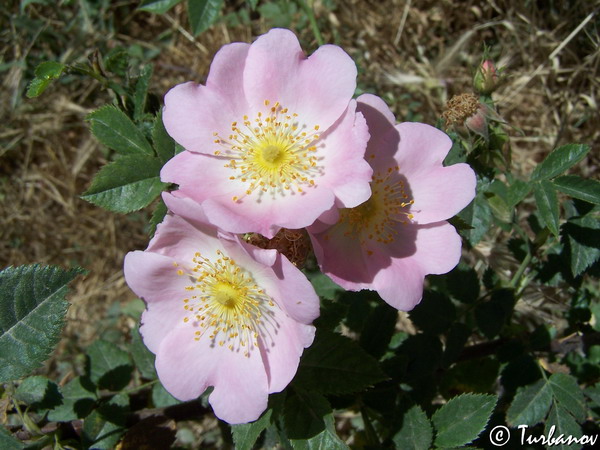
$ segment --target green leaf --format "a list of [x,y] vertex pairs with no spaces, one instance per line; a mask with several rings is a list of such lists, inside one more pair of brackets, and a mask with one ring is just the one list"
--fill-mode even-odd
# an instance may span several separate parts
[[444,367],[450,367],[459,357],[468,339],[472,333],[472,330],[464,324],[460,322],[455,322],[447,332],[444,352],[442,362]]
[[143,117],[146,106],[146,101],[149,85],[150,80],[152,76],[153,68],[151,64],[146,64],[142,69],[140,75],[137,80],[135,88],[134,99],[134,120],[139,121]]
[[35,77],[30,83],[27,92],[27,97],[31,98],[39,96],[50,84],[54,80],[60,77],[66,68],[65,64],[53,61],[47,61],[38,65],[35,71]]
[[587,215],[583,217],[572,219],[563,225],[562,229],[566,242],[570,258],[570,263],[572,274],[576,277],[582,273],[597,260],[600,258],[600,220],[592,215]]
[[318,296],[325,299],[330,300],[334,300],[337,296],[338,293],[343,291],[343,288],[342,288],[334,282],[326,275],[320,272],[315,273],[313,272],[311,273],[307,273],[307,276],[311,282]]
[[396,448],[403,450],[422,450],[430,448],[432,441],[433,433],[431,424],[427,416],[419,406],[415,405],[404,414],[402,421],[402,425],[399,431],[394,435],[393,440]]
[[331,413],[331,408],[325,397],[317,393],[299,390],[295,390],[295,394],[288,396],[285,403],[284,414],[287,436],[291,439],[307,439],[316,435],[323,431],[325,428],[324,416]]
[[542,421],[546,416],[552,404],[552,391],[548,383],[544,380],[539,380],[535,383],[525,387],[518,388],[517,392],[507,412],[507,422],[512,428],[522,424],[532,426]]
[[584,392],[585,396],[589,399],[594,407],[600,407],[600,383],[596,383],[596,385],[588,387],[584,390]]
[[40,64],[36,67],[35,72],[35,77],[42,79],[55,79],[60,77],[66,68],[64,64],[54,61],[48,61]]
[[519,179],[514,179],[510,185],[508,189],[507,200],[510,207],[513,208],[525,198],[529,193],[531,191],[532,185],[531,183],[523,181]]
[[169,394],[166,390],[160,383],[153,384],[152,393],[152,399],[153,403],[156,408],[163,408],[183,403]]
[[33,78],[30,83],[27,90],[26,95],[29,98],[34,98],[42,94],[47,88],[53,80],[47,79]]
[[[273,422],[273,415],[275,410],[281,407],[280,403],[283,399],[282,395],[278,396],[271,396],[269,399],[270,407],[263,413],[259,419],[251,423],[235,425],[231,425],[232,435],[236,450],[251,450],[263,431]],[[277,405],[273,405],[274,401],[275,397]]]
[[361,331],[360,342],[361,347],[374,357],[379,359],[386,351],[394,333],[396,324],[398,319],[398,311],[394,308],[383,302],[381,302],[375,309],[371,311]]
[[564,172],[582,160],[586,156],[590,149],[590,146],[582,144],[567,144],[556,149],[545,158],[534,170],[531,177],[531,181],[546,180],[551,179]]
[[223,4],[223,0],[188,0],[188,11],[189,19],[193,35],[197,36],[201,33],[206,30],[215,22],[218,17]]
[[292,447],[297,450],[320,449],[344,449],[348,448],[337,435],[330,405],[322,395],[312,392],[307,392],[295,389],[295,393],[286,399],[284,411],[284,418],[287,437],[291,439]]
[[446,284],[449,292],[452,297],[464,303],[472,303],[476,301],[480,294],[480,282],[476,271],[472,268],[463,264],[461,264],[446,275]]
[[246,0],[246,2],[252,11],[254,11],[256,9],[258,2],[258,0]]
[[62,388],[63,402],[61,405],[55,408],[48,413],[48,420],[58,422],[66,422],[86,417],[92,410],[95,405],[97,396],[95,392],[96,388],[88,378],[84,377],[77,377],[69,382]]
[[101,450],[113,449],[121,437],[125,430],[126,418],[129,408],[129,397],[125,394],[118,394],[94,411],[84,420],[82,441],[83,439],[84,448],[89,448]]
[[430,334],[440,334],[445,332],[452,324],[455,320],[456,316],[456,309],[448,297],[440,293],[426,289],[421,302],[410,312],[410,319],[424,332]]
[[507,223],[511,221],[512,215],[512,210],[504,199],[496,194],[492,193],[487,195],[489,205],[495,217],[501,221]]
[[512,313],[515,302],[514,293],[511,289],[499,289],[492,292],[491,300],[481,303],[475,308],[475,317],[478,326],[485,336],[490,339],[500,334],[504,326],[508,323]]
[[25,448],[25,444],[24,444],[13,436],[3,425],[0,425],[0,448],[7,450],[21,450]]
[[183,0],[143,0],[138,8],[140,10],[149,12],[157,14],[163,14]]
[[117,152],[124,155],[144,155],[153,156],[154,153],[151,146],[142,133],[125,113],[113,106],[107,105],[89,114],[86,119],[90,121],[91,130],[94,135],[101,143]]
[[534,194],[537,206],[539,211],[542,224],[547,226],[550,231],[557,237],[559,233],[559,205],[556,191],[552,183],[548,181],[541,181],[541,182],[534,184]]
[[153,237],[159,224],[163,221],[166,215],[168,210],[163,200],[160,199],[155,208],[150,219],[150,223],[149,224],[150,228],[149,233],[150,237]]
[[600,181],[593,179],[587,179],[574,175],[567,175],[556,178],[552,182],[555,187],[562,192],[575,198],[599,205],[600,203]]
[[357,392],[386,378],[377,361],[363,350],[358,344],[348,338],[327,330],[318,330],[314,344],[306,350],[302,356],[299,369],[293,381],[295,385],[307,390],[312,390],[325,394],[339,394]]
[[10,381],[27,375],[42,364],[50,355],[59,339],[68,305],[65,296],[67,292],[67,284],[80,274],[86,272],[80,268],[65,270],[52,266],[27,265],[15,268],[9,267],[0,272],[0,350],[0,382]]
[[166,188],[167,184],[160,181],[159,175],[162,164],[157,158],[141,155],[129,155],[120,157],[113,162],[103,167],[94,179],[91,186],[81,197],[89,202],[114,212],[127,213],[141,209],[149,204]]
[[176,149],[175,142],[166,131],[162,118],[162,108],[156,116],[152,132],[152,136],[154,147],[159,158],[164,164],[176,154]]
[[569,436],[574,438],[578,438],[582,436],[582,432],[581,428],[569,413],[565,409],[560,406],[555,404],[550,411],[545,426],[545,434],[547,437],[556,439],[563,435],[563,439],[560,439],[561,443],[555,444],[550,447],[551,449],[564,450],[573,450],[582,449],[581,445],[573,444],[571,440],[571,445],[567,445],[566,442]]
[[97,384],[100,389],[106,389],[114,391],[118,391],[122,389],[129,383],[133,368],[128,353],[120,349],[112,343],[102,340],[98,340],[88,347],[87,353],[89,357],[90,367],[90,377],[93,382]]
[[459,217],[472,228],[467,230],[462,230],[461,234],[467,239],[472,246],[476,245],[480,241],[487,231],[491,223],[491,210],[488,202],[484,195],[478,194],[472,202],[464,209],[459,213]]
[[153,353],[149,351],[142,341],[138,328],[136,326],[132,331],[132,335],[131,352],[134,362],[142,377],[149,380],[153,380],[157,378],[155,367],[155,357]]
[[586,408],[583,393],[575,378],[569,375],[560,373],[554,373],[549,379],[548,383],[559,405],[563,407],[568,411],[580,422],[584,421],[586,417]]
[[104,58],[104,63],[106,70],[122,77],[126,77],[128,72],[129,64],[129,54],[126,48],[120,46],[116,46],[107,53]]
[[433,414],[432,421],[437,432],[434,444],[439,447],[457,447],[465,445],[475,440],[478,436],[485,428],[496,404],[497,399],[494,395],[463,394],[452,399]]
[[33,376],[24,379],[15,392],[14,398],[28,405],[32,405],[42,409],[48,409],[60,405],[62,402],[62,397],[56,384],[45,377],[41,376]]

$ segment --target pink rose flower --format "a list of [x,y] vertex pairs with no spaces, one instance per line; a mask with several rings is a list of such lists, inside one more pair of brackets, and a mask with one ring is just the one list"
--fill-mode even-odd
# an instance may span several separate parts
[[[356,65],[340,47],[325,44],[307,59],[295,35],[290,30],[274,29],[257,39],[253,44],[235,43],[224,46],[214,57],[205,86],[190,82],[176,86],[166,94],[163,120],[170,135],[187,150],[170,160],[161,171],[161,180],[180,185],[174,196],[189,198],[202,205],[210,222],[227,231],[235,233],[256,232],[272,238],[281,227],[296,229],[310,225],[326,210],[338,207],[353,207],[365,201],[370,195],[371,168],[363,159],[369,135],[363,115],[356,112],[356,103],[352,98],[356,85]],[[167,203],[175,214],[189,217],[189,212]]]
[[387,303],[400,310],[410,310],[421,301],[425,274],[445,274],[457,265],[461,254],[461,238],[446,220],[463,209],[475,196],[476,179],[473,170],[466,164],[457,164],[447,167],[441,165],[453,143],[445,133],[425,124],[408,122],[396,124],[393,114],[381,99],[366,93],[358,98],[358,109],[366,118],[371,136],[365,156],[373,168],[372,197],[360,206],[326,214],[314,225],[308,228],[321,269],[337,283],[346,289],[355,291],[363,289],[376,290]]
[[255,421],[267,407],[268,394],[282,391],[295,375],[303,349],[312,344],[315,328],[310,324],[319,314],[319,299],[305,276],[285,258],[273,250],[257,249],[242,242],[235,236],[218,231],[212,226],[199,221],[190,222],[176,216],[167,216],[145,251],[133,251],[126,255],[124,269],[126,281],[132,290],[146,302],[147,307],[142,316],[140,331],[145,344],[156,356],[156,369],[163,386],[176,398],[183,401],[195,399],[209,386],[215,387],[208,399],[217,417],[232,424]]

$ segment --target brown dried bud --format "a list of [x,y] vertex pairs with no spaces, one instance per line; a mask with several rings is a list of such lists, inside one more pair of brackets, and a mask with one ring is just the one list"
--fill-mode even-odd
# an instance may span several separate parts
[[244,240],[254,246],[265,249],[274,249],[288,258],[289,261],[299,268],[303,267],[312,249],[311,243],[307,232],[303,229],[290,229],[282,228],[271,240],[259,234],[255,233],[249,233],[244,236]]
[[446,104],[446,109],[442,115],[442,116],[445,121],[446,128],[452,125],[463,125],[466,120],[477,113],[480,107],[480,103],[478,97],[473,94],[467,93],[453,96]]

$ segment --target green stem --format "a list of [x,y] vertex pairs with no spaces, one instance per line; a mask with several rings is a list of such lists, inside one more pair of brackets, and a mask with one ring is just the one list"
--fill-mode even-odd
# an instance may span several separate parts
[[370,445],[378,447],[380,444],[377,434],[369,417],[365,407],[361,407],[361,414],[363,421],[365,429],[365,434],[367,441]]
[[140,386],[126,390],[119,392],[125,394],[129,394],[137,392],[155,384],[159,381],[158,379],[140,385]]
[[525,271],[532,260],[532,253],[529,251],[523,260],[517,271],[513,277],[510,282],[510,287],[515,288],[516,288],[520,281]]
[[324,41],[319,29],[314,12],[312,6],[312,0],[310,7],[306,0],[296,0],[299,5],[305,12],[311,25],[312,30],[316,40],[319,46],[323,45]]

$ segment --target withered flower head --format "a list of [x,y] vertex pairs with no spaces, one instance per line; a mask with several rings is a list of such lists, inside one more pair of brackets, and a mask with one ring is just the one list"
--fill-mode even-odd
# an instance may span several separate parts
[[244,236],[244,240],[254,246],[265,249],[274,249],[285,256],[291,262],[297,267],[302,268],[307,260],[308,256],[312,250],[310,239],[307,233],[304,229],[290,229],[282,228],[271,240],[257,233],[249,233]]

